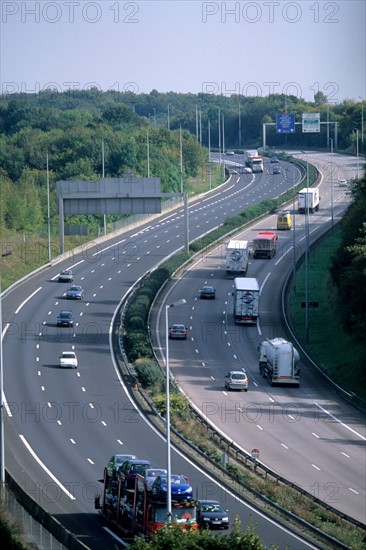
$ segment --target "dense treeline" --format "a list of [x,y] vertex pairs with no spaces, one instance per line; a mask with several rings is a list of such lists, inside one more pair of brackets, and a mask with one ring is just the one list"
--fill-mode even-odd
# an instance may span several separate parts
[[[0,96],[0,158],[1,198],[0,227],[1,232],[38,231],[45,225],[47,214],[46,171],[46,151],[48,151],[51,200],[51,221],[57,228],[57,216],[55,194],[55,181],[63,179],[99,179],[104,171],[105,177],[118,177],[131,170],[139,176],[157,176],[161,178],[163,192],[177,192],[180,188],[180,127],[182,131],[183,179],[196,175],[207,159],[207,150],[200,147],[208,145],[208,119],[211,127],[211,147],[219,146],[219,124],[224,133],[224,140],[221,133],[220,144],[230,148],[261,145],[263,122],[274,122],[276,114],[287,111],[294,113],[298,122],[303,112],[316,111],[321,113],[321,121],[339,122],[338,144],[341,149],[355,148],[355,127],[361,128],[361,103],[346,101],[338,105],[328,104],[322,92],[315,94],[315,100],[312,104],[294,96],[275,95],[264,97],[247,97],[198,94],[159,93],[154,89],[149,95],[93,89],[83,91],[71,90],[63,93],[46,91],[35,94],[15,94]],[[275,133],[274,126],[268,126],[267,144],[275,146],[327,147],[327,133],[324,125],[320,134],[303,134],[299,131],[294,135],[283,136]],[[147,138],[149,142],[149,167],[147,151]],[[333,125],[328,134],[334,137]],[[76,220],[84,222],[88,218]]]
[[341,244],[332,261],[331,272],[332,279],[338,290],[338,310],[342,324],[345,330],[361,341],[365,341],[366,325],[366,172],[352,189],[353,201],[341,223],[342,237]]

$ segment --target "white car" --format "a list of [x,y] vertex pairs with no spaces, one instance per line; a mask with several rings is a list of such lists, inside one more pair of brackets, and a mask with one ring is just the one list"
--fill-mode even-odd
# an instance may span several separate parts
[[231,150],[227,150],[229,151],[226,151],[226,155],[231,155],[229,156],[235,155],[235,152]]
[[63,351],[59,359],[59,366],[62,368],[77,368],[78,364],[78,362],[76,354],[74,351]]
[[229,371],[225,378],[225,389],[232,390],[240,390],[238,391],[244,390],[246,393],[248,389],[248,379],[246,373],[243,371],[236,371],[232,370],[234,371]]
[[338,186],[341,187],[347,187],[348,185],[348,183],[346,179],[342,179],[338,180]]

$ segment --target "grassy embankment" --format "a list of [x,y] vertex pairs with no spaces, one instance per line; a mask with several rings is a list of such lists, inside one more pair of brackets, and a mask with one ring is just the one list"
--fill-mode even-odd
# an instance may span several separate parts
[[356,341],[343,330],[337,306],[337,294],[330,277],[329,268],[332,256],[335,250],[340,243],[340,231],[338,227],[325,239],[320,242],[311,252],[309,256],[308,273],[308,300],[318,302],[320,307],[308,309],[308,343],[306,336],[306,328],[305,309],[301,307],[301,302],[305,301],[305,268],[304,263],[296,276],[296,293],[292,289],[289,299],[289,308],[290,318],[298,337],[306,351],[337,383],[352,391],[361,398],[366,399],[366,370],[359,367],[365,355],[364,348],[364,343]]

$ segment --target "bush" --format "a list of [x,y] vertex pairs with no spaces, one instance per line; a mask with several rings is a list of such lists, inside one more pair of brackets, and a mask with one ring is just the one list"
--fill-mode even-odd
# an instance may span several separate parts
[[159,366],[154,359],[144,358],[139,360],[135,362],[135,367],[138,378],[143,388],[147,388],[153,386],[158,383],[162,381],[164,377],[162,372]]
[[145,326],[146,324],[143,318],[139,315],[135,314],[128,319],[128,330],[131,331],[138,331],[145,332]]
[[140,331],[136,330],[134,331],[128,331],[124,337],[124,345],[125,351],[130,361],[134,361],[139,358],[143,357],[147,357],[149,358],[153,357],[150,341],[148,335],[146,331]]

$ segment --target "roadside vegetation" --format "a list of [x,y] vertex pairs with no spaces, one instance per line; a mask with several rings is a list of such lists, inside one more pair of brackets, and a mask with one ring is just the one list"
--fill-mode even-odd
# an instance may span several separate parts
[[313,248],[309,256],[308,273],[308,291],[309,301],[317,301],[320,307],[308,309],[308,330],[306,332],[305,309],[300,306],[305,299],[305,289],[306,277],[304,264],[296,276],[296,292],[291,292],[289,306],[291,321],[298,337],[304,348],[323,370],[338,384],[366,400],[366,348],[365,344],[366,322],[366,227],[364,223],[366,211],[366,179],[365,174],[358,182],[354,183],[350,191],[353,196],[353,202],[339,225]]
[[[134,542],[130,547],[131,550],[162,550],[166,549],[173,550],[197,550],[198,548],[202,550],[266,550],[262,544],[253,527],[249,526],[243,531],[240,520],[236,518],[234,527],[232,531],[229,535],[215,534],[207,530],[201,531],[192,531],[184,532],[180,526],[175,525],[163,528],[156,533],[151,541],[144,541],[137,537]],[[273,550],[275,550],[276,546],[272,546]]]
[[11,517],[1,504],[0,509],[0,548],[8,550],[31,550],[31,546],[24,540],[24,534],[22,529],[18,522],[11,518]]

